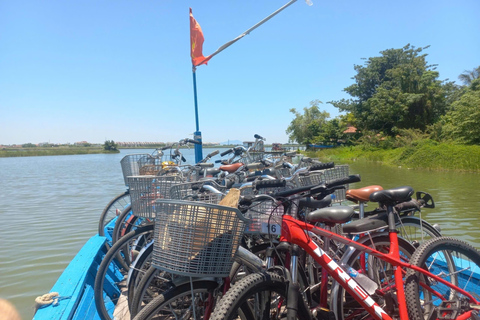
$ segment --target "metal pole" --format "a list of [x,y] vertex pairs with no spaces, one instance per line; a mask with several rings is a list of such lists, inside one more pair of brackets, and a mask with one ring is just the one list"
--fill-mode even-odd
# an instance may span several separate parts
[[220,47],[212,54],[208,56],[205,60],[201,61],[198,65],[199,65],[205,61],[206,59],[210,59],[233,44],[260,26],[285,9],[292,4],[298,0],[292,0],[265,18],[234,39],[226,43]]
[[197,67],[193,66],[192,71],[193,77],[194,99],[195,110],[196,132],[195,130],[193,139],[201,143],[195,145],[195,163],[197,163],[203,159],[202,145],[202,141],[201,132],[199,131],[199,127],[198,106],[197,98],[196,79],[196,68]]
[[[236,42],[251,32],[286,8],[298,0],[290,0],[289,2],[265,18],[234,39],[226,43],[216,50],[213,54],[209,56],[204,60],[196,65],[201,65],[206,59],[210,59]],[[196,127],[196,131],[194,134],[194,140],[200,141],[200,144],[195,144],[195,162],[197,163],[203,159],[202,150],[202,141],[201,132],[199,131],[198,108],[197,102],[196,81],[196,68],[197,67],[193,66],[193,81],[194,89],[195,109]]]

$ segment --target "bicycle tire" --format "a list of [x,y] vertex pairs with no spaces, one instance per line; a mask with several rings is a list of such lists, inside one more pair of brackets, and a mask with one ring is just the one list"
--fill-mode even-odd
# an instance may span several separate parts
[[141,250],[139,254],[132,265],[131,269],[129,271],[127,281],[128,295],[129,309],[131,309],[131,304],[133,300],[135,291],[142,279],[146,271],[150,267],[153,255],[153,242],[151,242]]
[[[418,248],[411,260],[411,264],[419,267],[426,268],[433,274],[442,275],[443,279],[458,286],[473,295],[475,299],[480,300],[480,253],[477,249],[465,242],[451,237],[439,237],[426,242]],[[407,273],[407,278],[405,284],[406,299],[409,319],[414,320],[419,319],[423,320],[426,315],[430,315],[435,316],[441,306],[441,300],[447,300],[449,305],[444,307],[448,309],[442,309],[442,317],[449,316],[454,319],[453,312],[456,311],[459,315],[469,310],[469,301],[468,297],[453,289],[449,288],[445,285],[410,268]],[[465,306],[465,310],[452,308],[453,304],[458,302],[461,306]],[[435,299],[433,292],[440,294],[441,296]],[[429,287],[425,291],[425,285]],[[420,285],[423,281],[424,285]]]
[[135,289],[132,302],[129,301],[130,308],[130,312],[132,317],[136,316],[140,311],[141,309],[155,298],[165,292],[173,286],[172,280],[175,276],[173,274],[163,271],[152,266],[147,269],[141,280]]
[[[150,267],[145,273],[135,289],[133,297],[130,306],[130,310],[132,317],[139,313],[142,308],[149,304],[150,301],[167,290],[172,286],[171,282],[173,275],[155,268],[156,267]],[[237,276],[240,271],[248,274],[249,270],[243,270],[243,266],[235,261],[232,266],[232,270],[230,274],[231,278],[231,283],[234,283],[239,280]],[[254,245],[250,250],[255,254],[262,255],[270,244],[265,243]]]
[[[331,308],[334,312],[337,320],[350,319],[362,319],[368,315],[367,311],[351,296],[347,293],[345,289],[336,282],[333,286],[337,287],[331,292],[333,293],[330,302]],[[362,273],[375,282],[380,287],[389,287],[394,281],[393,269],[391,265],[372,256],[366,256],[366,271]],[[387,253],[389,252],[390,242],[388,235],[374,235],[373,238],[365,237],[359,242],[366,246],[372,246],[372,241],[376,250]],[[405,258],[409,260],[415,251],[415,247],[402,238],[398,238],[398,245],[400,253]],[[346,260],[341,262],[359,271],[359,258],[365,252],[356,250]],[[386,293],[385,290],[376,291],[371,297],[382,307],[387,303],[382,296]],[[358,284],[362,285],[361,280],[357,280]]]
[[105,281],[107,276],[111,279],[115,278],[119,282],[121,282],[128,271],[129,265],[124,263],[122,255],[130,255],[129,248],[137,250],[138,246],[128,242],[136,240],[139,237],[146,235],[153,234],[154,225],[152,224],[134,230],[123,237],[108,250],[99,267],[95,278],[94,291],[95,303],[98,314],[102,320],[112,320],[113,309],[114,309],[122,293],[111,286],[110,281]]
[[412,216],[405,216],[400,218],[400,220],[397,224],[398,235],[412,243],[416,248],[422,243],[431,239],[432,238],[440,237],[441,233],[438,229],[426,221],[420,218]]
[[131,204],[130,204],[120,213],[115,223],[115,226],[112,233],[112,245],[125,234],[127,233],[126,230],[126,226],[127,226],[132,222],[127,220],[131,217],[136,218],[133,215],[132,211]]
[[[285,306],[281,301],[286,302],[288,291],[288,281],[283,277],[275,273],[269,272],[251,274],[242,279],[233,286],[217,304],[210,319],[213,320],[231,320],[239,318],[243,320],[253,320],[257,319],[256,315],[260,315],[265,320],[272,316],[276,317],[286,312]],[[297,319],[311,319],[312,315],[305,300],[299,298]],[[262,305],[266,310],[253,310],[252,305],[252,301],[255,306]],[[263,302],[259,304],[254,302]]]
[[[177,287],[173,287],[162,294],[158,296],[145,306],[133,319],[136,320],[146,320],[154,318],[157,319],[171,319],[167,314],[172,313],[176,316],[181,315],[181,319],[202,319],[205,315],[205,309],[207,305],[211,304],[207,299],[214,299],[212,293],[218,286],[217,281],[195,281],[191,282],[185,283]],[[203,301],[193,308],[191,308],[193,300],[190,300],[192,295],[192,290],[196,300]],[[195,307],[195,313],[191,312]]]
[[105,236],[105,229],[106,225],[118,215],[118,209],[121,213],[127,205],[130,204],[130,197],[129,190],[128,190],[118,195],[109,202],[102,212],[99,219],[98,230],[98,234],[101,236]]

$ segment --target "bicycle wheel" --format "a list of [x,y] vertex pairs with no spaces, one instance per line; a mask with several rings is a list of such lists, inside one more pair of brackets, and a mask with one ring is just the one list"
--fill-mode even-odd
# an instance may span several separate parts
[[[425,243],[417,249],[410,262],[415,265],[426,269],[431,273],[468,292],[478,301],[480,300],[480,252],[466,242],[450,237],[438,237]],[[470,298],[454,288],[449,287],[430,276],[426,276],[409,268],[407,273],[406,286],[406,301],[410,319],[414,320],[419,319],[423,320],[427,317],[433,319],[439,318],[448,319],[454,319],[464,313],[472,310],[470,304],[474,304]]]
[[[277,274],[269,272],[250,274],[235,284],[217,304],[210,320],[231,320],[236,319],[249,320],[264,319],[262,320],[284,318],[286,315],[286,307],[288,288],[288,281],[283,277]],[[299,299],[297,319],[311,319],[312,315],[304,299]]]
[[[357,272],[352,276],[363,289],[370,294],[375,301],[383,308],[391,306],[390,310],[385,310],[394,313],[394,299],[395,293],[391,290],[395,290],[394,267],[386,262],[356,249],[349,257],[340,263],[347,267],[351,267]],[[336,315],[336,320],[349,319],[363,319],[369,316],[368,312],[341,286],[335,282],[330,304]],[[373,235],[373,238],[365,237],[358,242],[373,248],[384,253],[389,253],[390,243],[388,235]],[[401,259],[408,262],[416,249],[406,240],[400,238],[398,243]]]
[[173,287],[157,297],[145,306],[134,318],[134,320],[141,320],[154,319],[158,320],[177,319],[202,319],[211,312],[215,298],[214,290],[220,285],[215,281],[195,281],[191,283],[188,282],[177,287]]
[[116,221],[115,226],[112,233],[112,242],[113,244],[119,239],[129,232],[139,227],[148,223],[152,222],[152,220],[144,217],[135,216],[132,210],[131,205],[128,205],[125,209],[119,216]]
[[113,318],[113,311],[117,305],[118,312],[125,312],[128,308],[128,303],[120,304],[121,298],[125,299],[123,292],[125,288],[125,284],[124,280],[130,266],[127,262],[132,260],[132,256],[137,254],[141,246],[147,244],[153,233],[154,226],[151,224],[132,231],[123,237],[113,246],[108,250],[99,267],[95,278],[94,289],[95,304],[98,314],[102,320],[109,320]]
[[400,217],[400,220],[397,224],[398,235],[412,243],[416,247],[417,247],[424,242],[433,238],[442,236],[439,230],[426,221],[417,217],[410,216]]
[[[163,293],[168,289],[172,287],[173,283],[172,284],[173,277],[179,277],[153,267],[149,267],[146,271],[141,280],[135,288],[133,298],[130,305],[130,311],[132,316],[134,316],[154,299]],[[230,275],[231,283],[234,283],[246,275],[251,273],[251,270],[236,262],[234,262]],[[263,257],[266,249],[270,244],[264,244],[254,245],[251,249],[252,252],[258,256]]]
[[111,200],[103,210],[99,220],[98,229],[98,234],[101,236],[105,236],[105,228],[109,222],[110,222],[124,210],[126,206],[130,204],[130,195],[128,190],[121,194],[120,194]]
[[165,292],[173,286],[173,279],[178,276],[172,274],[161,270],[154,267],[150,266],[146,271],[141,280],[138,284],[134,291],[133,298],[131,302],[129,300],[130,312],[132,317],[136,316],[144,306],[148,305],[154,299]]
[[137,257],[133,263],[128,273],[127,281],[129,309],[131,309],[131,304],[133,300],[135,291],[138,285],[141,281],[145,273],[149,268],[151,264],[153,251],[153,241],[142,248]]

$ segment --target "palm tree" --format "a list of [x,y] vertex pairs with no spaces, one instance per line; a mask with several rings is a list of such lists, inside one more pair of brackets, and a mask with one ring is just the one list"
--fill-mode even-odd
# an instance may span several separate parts
[[474,79],[480,78],[480,66],[470,71],[466,70],[458,77],[460,81],[462,81],[464,85],[469,86]]

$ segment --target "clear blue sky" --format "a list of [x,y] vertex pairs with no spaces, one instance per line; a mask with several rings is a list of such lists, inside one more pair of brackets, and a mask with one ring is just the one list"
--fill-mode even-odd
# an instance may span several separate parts
[[[51,142],[62,143],[81,141],[102,142],[106,139],[118,141],[175,141],[190,136],[195,127],[192,73],[189,49],[189,6],[205,35],[204,55],[211,54],[221,45],[237,36],[289,1],[287,0],[222,0],[197,1],[183,0],[118,1],[2,0],[0,4],[0,144]],[[205,142],[220,142],[228,140],[251,140],[256,132],[266,137],[268,142],[287,142],[286,128],[293,118],[289,108],[301,110],[316,98],[323,101],[322,107],[333,117],[338,115],[338,110],[326,102],[350,97],[342,90],[353,83],[354,64],[364,64],[361,59],[380,55],[381,50],[404,47],[408,42],[417,47],[432,46],[426,51],[429,64],[437,64],[441,79],[457,80],[458,75],[480,65],[480,1],[476,0],[330,1],[313,0],[313,6],[308,6],[300,0],[212,59],[207,66],[197,68],[197,82],[200,128]]]

